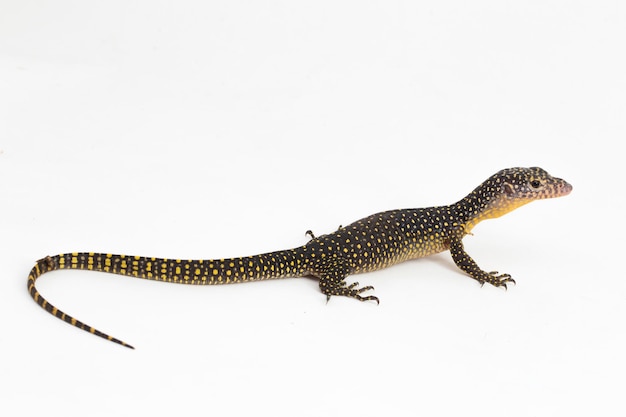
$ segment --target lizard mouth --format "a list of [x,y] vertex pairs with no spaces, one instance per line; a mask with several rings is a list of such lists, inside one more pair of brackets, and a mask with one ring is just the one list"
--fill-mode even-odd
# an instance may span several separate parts
[[565,196],[569,194],[570,194],[573,189],[572,185],[563,180],[559,179],[559,184],[557,190],[557,196]]

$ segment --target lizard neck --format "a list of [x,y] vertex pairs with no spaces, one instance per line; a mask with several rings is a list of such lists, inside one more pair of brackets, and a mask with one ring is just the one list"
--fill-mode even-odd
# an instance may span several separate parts
[[469,234],[474,227],[483,220],[497,218],[514,210],[519,207],[532,201],[531,199],[511,198],[505,194],[494,192],[477,192],[477,189],[456,203],[454,205],[454,210],[457,215],[459,222],[463,227],[465,234]]

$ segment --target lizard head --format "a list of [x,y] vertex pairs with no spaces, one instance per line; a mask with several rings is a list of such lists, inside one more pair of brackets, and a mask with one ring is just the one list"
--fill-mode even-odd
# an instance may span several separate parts
[[572,186],[562,179],[554,177],[541,168],[537,167],[525,168],[519,167],[504,169],[491,176],[467,196],[458,203],[468,220],[465,228],[469,230],[480,221],[499,217],[521,206],[536,200],[560,197],[567,195],[572,191]]
[[502,170],[491,177],[488,181],[494,184],[497,191],[508,200],[521,200],[525,203],[536,200],[559,197],[567,195],[572,191],[572,186],[562,179],[553,177],[540,167],[532,167],[530,168],[511,168]]

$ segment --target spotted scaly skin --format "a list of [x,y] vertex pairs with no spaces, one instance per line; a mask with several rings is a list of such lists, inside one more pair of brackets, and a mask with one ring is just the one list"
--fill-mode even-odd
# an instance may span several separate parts
[[462,240],[480,221],[498,217],[532,201],[563,196],[571,192],[572,186],[563,180],[551,176],[540,167],[503,169],[490,177],[463,199],[452,205],[425,208],[384,211],[359,220],[332,233],[316,237],[309,231],[311,240],[305,245],[292,249],[245,257],[209,260],[184,260],[81,252],[46,257],[38,261],[29,274],[28,289],[33,299],[48,312],[74,326],[121,345],[134,348],[126,343],[77,320],[53,306],[39,294],[35,286],[36,279],[46,272],[62,269],[79,269],[105,272],[152,280],[197,285],[208,285],[234,283],[291,277],[313,276],[318,278],[321,291],[327,296],[346,296],[363,301],[370,300],[378,302],[378,298],[372,295],[361,295],[374,287],[359,287],[358,283],[347,284],[345,280],[348,275],[378,270],[411,259],[419,258],[449,250],[456,265],[478,282],[506,288],[508,283],[515,283],[510,275],[483,271],[464,250]]

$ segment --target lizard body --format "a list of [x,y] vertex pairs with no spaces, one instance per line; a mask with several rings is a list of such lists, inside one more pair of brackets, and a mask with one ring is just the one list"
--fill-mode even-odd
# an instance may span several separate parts
[[45,310],[74,326],[124,346],[133,348],[126,343],[77,320],[53,306],[39,294],[35,286],[36,279],[46,272],[62,269],[75,269],[99,271],[152,280],[197,285],[227,284],[290,277],[314,276],[318,278],[321,291],[329,298],[335,295],[347,296],[363,301],[367,300],[380,301],[374,295],[361,295],[374,287],[359,287],[358,283],[347,284],[344,279],[350,275],[382,269],[406,260],[419,258],[449,250],[456,265],[470,276],[482,284],[486,283],[506,288],[508,282],[515,282],[510,275],[483,271],[463,249],[462,238],[471,232],[472,228],[482,220],[498,217],[534,200],[564,196],[571,192],[572,186],[563,180],[551,176],[542,168],[506,168],[493,175],[460,201],[450,205],[424,208],[392,210],[374,214],[328,234],[316,237],[309,231],[312,240],[297,248],[244,257],[202,260],[185,260],[82,252],[48,256],[36,262],[28,277],[28,290],[34,300]]

